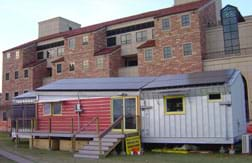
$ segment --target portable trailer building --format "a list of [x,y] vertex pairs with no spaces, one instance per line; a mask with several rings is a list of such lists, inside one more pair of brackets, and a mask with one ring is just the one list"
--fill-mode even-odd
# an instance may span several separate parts
[[[48,122],[45,118],[52,117],[53,129],[58,132],[63,129],[72,132],[70,127],[71,122],[69,118],[74,118],[74,130],[79,130],[81,125],[86,125],[88,122],[86,118],[90,116],[100,115],[98,117],[104,120],[102,130],[106,129],[110,125],[121,115],[124,117],[124,130],[127,132],[141,131],[142,143],[170,143],[193,144],[233,144],[241,139],[241,137],[246,131],[246,121],[245,108],[244,89],[242,77],[240,72],[235,70],[221,70],[223,71],[204,72],[179,75],[172,75],[157,77],[112,78],[80,79],[63,79],[37,89],[37,100],[39,104],[37,110],[38,130],[48,130]],[[80,120],[78,120],[78,113],[76,109],[77,104],[80,104]],[[141,121],[137,121],[137,116],[140,116]],[[51,114],[55,111],[58,115]],[[118,125],[115,129],[121,129]],[[94,131],[94,128],[89,129]]]
[[141,101],[143,108],[141,112],[142,122],[142,142],[147,143],[158,143],[203,144],[233,144],[241,140],[241,136],[246,133],[246,123],[245,98],[244,87],[242,77],[240,71],[230,70],[220,71],[197,73],[181,75],[160,77],[144,87],[141,96]]

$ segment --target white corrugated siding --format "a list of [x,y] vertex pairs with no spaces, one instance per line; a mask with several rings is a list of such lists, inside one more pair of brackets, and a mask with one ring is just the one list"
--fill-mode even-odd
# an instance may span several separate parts
[[234,81],[232,87],[231,86],[232,95],[231,97],[233,102],[232,106],[233,112],[233,133],[235,137],[240,136],[246,133],[246,117],[245,102],[244,87],[241,76],[238,76]]
[[222,102],[231,102],[231,95],[229,92],[229,88],[225,88],[224,86],[212,86],[212,87],[194,90],[190,90],[190,93],[186,95],[185,100],[186,104],[185,109],[185,115],[169,115],[165,114],[164,107],[164,102],[163,97],[166,96],[162,93],[144,92],[141,98],[141,104],[146,106],[150,106],[150,109],[146,109],[142,111],[142,132],[143,142],[154,143],[187,143],[222,144],[229,144],[233,143],[233,132],[232,107],[225,105],[220,105],[220,102],[208,102],[208,92],[222,92]]

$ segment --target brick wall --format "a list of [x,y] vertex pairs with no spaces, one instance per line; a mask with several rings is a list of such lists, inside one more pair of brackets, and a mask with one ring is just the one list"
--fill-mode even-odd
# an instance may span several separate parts
[[[106,31],[105,29],[101,29],[101,30],[91,33],[74,36],[75,40],[75,49],[69,49],[68,46],[68,39],[65,39],[65,50],[64,61],[60,62],[54,63],[52,69],[52,76],[53,80],[55,80],[69,78],[102,77],[107,77],[111,76],[110,73],[112,73],[112,76],[117,75],[118,72],[115,72],[109,69],[111,64],[113,68],[115,64],[110,62],[110,58],[109,55],[95,56],[95,53],[105,48],[106,46]],[[97,68],[96,63],[96,61],[97,57],[103,57],[104,61],[104,64],[103,68]],[[84,70],[83,67],[83,63],[84,59],[89,61],[89,66],[88,70]],[[56,69],[56,65],[58,64],[62,64],[62,73],[58,74],[57,75]],[[83,45],[82,42],[83,36],[88,36],[89,40],[88,45]],[[74,62],[75,66],[75,71],[69,71],[69,64]],[[113,59],[117,60],[118,57],[114,57],[114,55],[113,54]]]
[[122,67],[122,59],[121,54],[121,50],[119,47],[119,49],[115,51],[110,55],[109,56],[109,66],[110,76],[113,77],[117,77],[119,72],[118,72],[120,67]]
[[[19,92],[19,94],[22,94],[24,90],[32,90],[33,88],[32,86],[31,69],[29,68],[26,69],[29,71],[29,78],[24,78],[24,71],[22,59],[22,54],[20,54],[20,58],[18,59],[15,58],[15,52],[11,52],[11,57],[8,61],[6,58],[6,56],[4,53],[3,58],[3,80],[2,94],[3,92],[2,101],[2,105],[7,105],[11,104],[11,100],[14,96],[14,92]],[[8,91],[10,98],[9,102],[5,100],[5,95]],[[19,78],[17,79],[14,78],[15,72],[16,71],[20,72],[19,73]],[[9,80],[5,80],[5,74],[8,73],[10,74],[10,78]]]
[[43,62],[39,64],[31,68],[30,68],[32,72],[32,78],[31,76],[32,81],[32,85],[33,89],[34,90],[39,87],[43,85],[43,78],[47,77],[49,76],[49,72],[47,68],[46,69],[47,63],[48,62]]
[[[156,46],[152,48],[154,53],[153,56],[153,60],[150,62],[146,62],[144,59],[144,49],[140,49],[138,52],[138,58],[139,76],[154,76],[168,74],[175,74],[193,72],[197,72],[202,71],[202,67],[201,44],[199,17],[197,12],[189,12],[190,16],[191,20],[191,25],[188,27],[181,27],[181,14],[169,16],[171,25],[170,30],[166,31],[162,31],[162,18],[155,19],[154,39],[156,40]],[[184,56],[183,51],[183,43],[192,43],[193,53],[191,56]],[[172,57],[168,59],[164,59],[163,54],[163,48],[167,46],[172,48]]]
[[21,59],[23,63],[24,66],[29,64],[32,63],[39,61],[37,60],[36,49],[37,44],[33,44],[31,45],[30,45],[25,48],[21,49],[21,57],[22,55]]
[[217,21],[217,13],[212,11],[216,11],[216,4],[217,3],[213,2],[207,6],[201,10],[200,9],[199,16],[199,20],[201,27],[201,43],[202,51],[202,55],[205,55],[206,53],[206,32],[207,28],[212,26],[216,26],[218,22]]
[[105,48],[106,48],[107,44],[106,39],[107,41],[106,36],[106,28],[102,28],[104,29],[101,29],[95,32],[94,35],[94,44],[95,42],[94,47],[94,51],[95,53]]

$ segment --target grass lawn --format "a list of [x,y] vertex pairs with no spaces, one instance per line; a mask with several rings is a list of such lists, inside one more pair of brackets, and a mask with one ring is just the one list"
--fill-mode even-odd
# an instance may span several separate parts
[[[252,155],[248,156],[249,155],[245,155],[211,154],[189,154],[185,155],[177,154],[169,154],[147,153],[143,156],[111,156],[105,159],[97,160],[92,160],[92,162],[97,163],[122,163],[127,162],[150,163],[156,162],[157,163],[221,163],[225,162],[232,163],[252,163]],[[27,143],[20,144],[18,148],[15,147],[15,143],[11,141],[5,133],[0,133],[0,148],[7,151],[12,152],[19,155],[38,163],[73,163],[90,163],[90,160],[80,159],[74,159],[72,153],[68,152],[41,150],[36,149],[30,150]],[[0,162],[8,163],[8,160],[4,160],[4,158],[0,157]]]
[[14,162],[5,158],[1,156],[0,157],[0,163],[14,163]]

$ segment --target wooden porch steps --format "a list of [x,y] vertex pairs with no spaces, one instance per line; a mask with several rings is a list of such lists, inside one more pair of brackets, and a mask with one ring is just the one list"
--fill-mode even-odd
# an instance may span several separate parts
[[75,158],[80,158],[93,159],[97,159],[108,156],[109,155],[111,151],[113,151],[118,144],[125,138],[125,135],[119,134],[115,134],[109,133],[101,139],[101,152],[100,154],[99,147],[99,139],[97,138],[95,138],[91,141],[90,141],[88,145],[86,145],[75,154],[74,155]]

